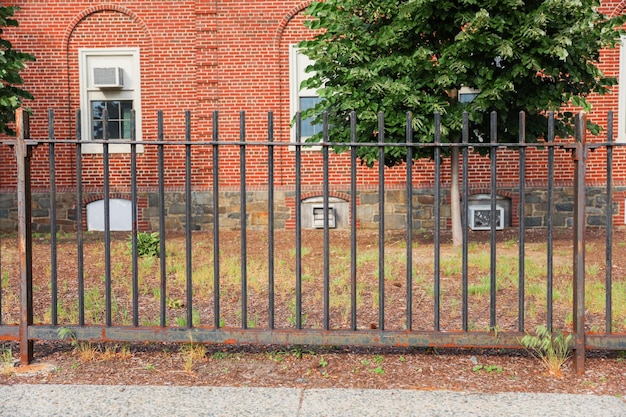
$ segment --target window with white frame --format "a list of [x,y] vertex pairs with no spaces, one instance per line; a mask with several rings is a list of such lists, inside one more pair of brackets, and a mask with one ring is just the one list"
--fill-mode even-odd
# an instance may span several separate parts
[[[111,153],[119,153],[130,152],[130,144],[114,144],[115,140],[131,140],[131,110],[135,110],[135,137],[137,141],[141,141],[141,102],[139,48],[99,48],[97,49],[79,49],[79,64],[82,138],[84,142],[82,149],[82,153],[102,153],[102,145],[89,141],[108,139],[114,142],[108,146]],[[104,119],[105,109],[108,116],[106,124]],[[138,146],[137,151],[143,151]]]
[[[314,89],[301,88],[302,82],[312,76],[312,73],[307,73],[306,68],[314,62],[301,52],[300,52],[296,45],[293,45],[290,50],[290,112],[293,120],[297,112],[302,112],[315,106],[320,100],[318,92]],[[301,140],[304,141],[322,130],[321,124],[314,124],[311,118],[301,120]],[[296,142],[296,130],[294,125],[291,131],[291,140]]]
[[621,36],[620,55],[619,85],[618,119],[618,133],[616,139],[619,142],[626,142],[626,36]]

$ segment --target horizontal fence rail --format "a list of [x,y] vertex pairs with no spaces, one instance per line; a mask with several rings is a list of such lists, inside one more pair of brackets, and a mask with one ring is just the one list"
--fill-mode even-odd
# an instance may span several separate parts
[[[49,111],[48,139],[30,139],[27,114],[18,113],[18,137],[12,144],[17,162],[18,235],[2,237],[0,250],[0,340],[20,341],[22,364],[32,361],[34,340],[59,340],[70,334],[77,340],[104,341],[159,341],[174,342],[437,347],[522,348],[520,338],[539,324],[573,333],[574,364],[582,372],[586,349],[626,349],[626,318],[620,316],[616,325],[613,268],[613,150],[623,144],[614,143],[611,113],[605,143],[586,143],[583,116],[579,117],[574,141],[556,141],[552,114],[542,143],[526,142],[524,114],[520,114],[519,141],[498,144],[495,113],[489,140],[480,143],[470,142],[469,118],[464,114],[462,140],[458,143],[442,143],[440,115],[435,115],[435,134],[432,142],[419,143],[408,128],[405,143],[385,143],[385,119],[379,115],[378,143],[358,143],[356,114],[350,115],[351,143],[333,143],[325,121],[320,149],[321,163],[307,167],[310,159],[303,151],[312,143],[275,141],[273,113],[268,114],[266,140],[253,142],[246,137],[246,113],[239,114],[239,138],[221,136],[217,111],[212,114],[212,137],[205,141],[193,138],[190,112],[185,113],[185,138],[181,141],[164,141],[163,113],[159,111],[157,140],[136,141],[133,112],[130,140],[90,141],[102,145],[101,163],[104,232],[85,234],[83,218],[85,161],[79,114],[75,139],[56,139],[53,113]],[[598,149],[606,151],[605,274],[603,282],[605,308],[603,322],[592,328],[585,321],[585,166],[587,152]],[[361,147],[376,147],[381,161],[389,147],[406,149],[406,176],[403,185],[407,233],[391,233],[386,225],[386,166],[377,164],[378,226],[372,229],[357,228],[359,191],[357,150]],[[462,245],[457,251],[448,243],[441,211],[448,191],[443,189],[441,166],[435,162],[432,181],[433,230],[428,245],[419,240],[421,231],[413,228],[417,192],[414,185],[415,154],[428,147],[435,161],[457,151],[460,160]],[[555,265],[554,187],[554,152],[565,150],[572,153],[574,213],[570,237],[570,265]],[[530,271],[538,249],[526,242],[527,151],[540,155],[546,168],[547,220],[540,272]],[[503,243],[498,226],[498,157],[510,148],[518,152],[519,173],[518,227],[511,240]],[[50,237],[34,242],[31,228],[30,161],[33,147],[46,147],[49,166]],[[488,151],[488,229],[478,235],[469,228],[470,153],[480,147]],[[158,234],[141,229],[137,146],[155,149]],[[349,158],[349,228],[332,230],[331,193],[332,148],[347,145]],[[57,165],[61,155],[74,157],[75,177],[76,231],[57,235]],[[275,224],[278,207],[275,171],[276,154],[286,148],[292,149],[295,230],[279,230]],[[221,154],[228,147],[239,149],[239,212],[226,214],[240,218],[236,231],[222,229]],[[167,231],[167,165],[181,162],[166,159],[168,150],[181,148],[183,171],[184,233]],[[265,230],[249,230],[248,166],[261,156],[267,166]],[[321,171],[322,229],[306,230],[302,226],[303,169]],[[122,234],[112,230],[113,169],[130,178],[132,229]],[[201,205],[213,214],[211,230],[194,232],[195,196],[193,177],[196,169],[211,170],[211,198]],[[129,145],[128,165],[112,167],[110,145]],[[212,168],[194,166],[193,152],[205,148]],[[153,256],[143,256],[141,250],[154,243]],[[296,137],[301,138],[301,119],[296,116]],[[48,265],[33,271],[33,261]],[[407,113],[406,126],[412,126],[412,115]],[[103,137],[107,137],[105,116]]]

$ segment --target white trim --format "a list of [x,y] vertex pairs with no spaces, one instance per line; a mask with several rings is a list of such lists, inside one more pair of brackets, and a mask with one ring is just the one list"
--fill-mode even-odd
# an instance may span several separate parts
[[[81,135],[83,142],[81,148],[83,154],[101,154],[103,150],[101,144],[91,143],[92,130],[90,101],[94,99],[106,100],[127,99],[132,99],[136,117],[135,121],[136,139],[139,143],[142,139],[141,89],[140,62],[140,48],[80,48],[78,52],[79,56],[79,79],[81,118]],[[119,89],[108,90],[99,88],[93,85],[92,65],[92,61],[103,63],[119,65],[124,72],[124,86]],[[130,153],[130,145],[110,143],[109,148],[109,153]],[[137,152],[143,152],[143,146],[137,145]]]
[[[314,63],[310,58],[299,52],[299,48],[295,44],[290,46],[289,53],[289,72],[290,102],[290,120],[294,120],[296,113],[300,110],[299,105],[301,97],[318,97],[319,95],[315,89],[301,89],[302,82],[313,75],[305,72],[306,68]],[[296,130],[295,123],[291,126],[290,133],[290,142],[296,142]],[[318,146],[307,146],[300,149],[307,151],[322,149]],[[289,146],[289,150],[294,151],[296,146]],[[308,137],[304,136],[300,139],[304,142]]]

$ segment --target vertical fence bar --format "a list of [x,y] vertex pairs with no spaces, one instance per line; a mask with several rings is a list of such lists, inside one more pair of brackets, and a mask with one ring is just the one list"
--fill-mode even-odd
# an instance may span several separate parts
[[80,109],[76,113],[76,175],[76,214],[77,244],[77,278],[78,300],[78,323],[81,327],[85,324],[84,315],[84,253],[83,230],[83,199],[82,176],[82,147],[81,143],[82,139],[81,114]]
[[212,157],[213,169],[212,173],[213,179],[213,233],[214,237],[213,254],[214,280],[214,328],[217,329],[221,327],[220,306],[220,243],[219,220],[219,146],[218,142],[219,136],[218,115],[218,111],[214,110],[212,116]]
[[441,153],[441,115],[437,111],[434,116],[435,131],[434,132],[434,173],[435,177],[434,182],[434,239],[433,243],[434,247],[434,265],[433,269],[434,301],[434,331],[440,331],[440,291],[441,287],[440,278],[440,231],[441,225],[440,214],[441,188],[440,184],[441,180],[441,169],[440,165]]
[[[547,289],[546,296],[547,302],[546,309],[547,307],[546,326],[551,333],[553,324],[553,207],[554,185],[554,145],[549,145],[548,150],[548,173],[547,196],[547,283],[546,281]],[[547,138],[549,143],[554,143],[555,137],[555,117],[554,112],[550,112],[548,119],[548,136]]]
[[518,260],[518,285],[519,289],[518,296],[518,328],[519,332],[524,332],[525,324],[525,233],[525,194],[526,172],[526,150],[525,146],[526,138],[526,116],[524,112],[519,112],[519,142],[521,145],[519,153],[519,220],[519,240],[518,247],[519,251]]
[[20,325],[19,329],[20,349],[20,365],[27,365],[32,361],[34,344],[29,337],[29,328],[33,323],[32,244],[32,236],[30,176],[30,150],[27,141],[30,135],[28,114],[20,107],[16,112],[16,121],[17,135],[14,149],[17,162],[17,192],[18,214],[18,241],[20,260],[19,266],[20,280]]
[[134,109],[131,109],[130,131],[131,135],[130,153],[131,159],[131,209],[132,223],[131,227],[132,231],[131,235],[132,257],[132,275],[131,279],[132,283],[132,294],[133,326],[137,327],[139,324],[139,290],[138,267],[137,244],[138,222],[137,184],[137,163],[136,134],[136,114]]
[[407,111],[406,118],[406,125],[405,129],[407,148],[406,163],[407,187],[406,191],[407,195],[406,242],[407,247],[406,258],[406,287],[407,291],[406,296],[406,330],[412,331],[413,313],[413,220],[413,145],[412,113]]
[[163,111],[158,109],[157,116],[157,141],[159,142],[157,146],[158,158],[158,189],[159,211],[159,251],[160,273],[160,326],[165,327],[167,323],[166,313],[167,305],[167,284],[166,241],[165,202],[165,187],[164,151],[163,138],[164,140],[163,117]]
[[356,126],[357,120],[355,111],[350,112],[350,126],[351,144],[350,187],[350,242],[351,250],[350,273],[351,295],[351,329],[355,332],[357,329],[357,239],[357,177],[356,173],[357,165],[357,148],[355,144],[357,139],[356,134]]
[[2,312],[3,308],[3,301],[2,303],[3,297],[3,281],[2,276],[3,278],[2,257],[2,238],[0,235],[0,326],[4,325],[3,324]]
[[325,330],[330,329],[330,268],[329,217],[328,213],[329,207],[329,154],[328,143],[329,139],[328,124],[328,112],[323,112],[323,140],[322,147],[323,169],[323,259],[323,280],[324,304],[323,325]]
[[103,139],[104,137],[103,150],[104,192],[104,229],[105,257],[105,294],[106,326],[112,326],[112,293],[111,270],[111,246],[110,213],[110,172],[109,149],[109,139],[108,122],[109,116],[106,107],[102,112],[103,118]]
[[301,157],[302,124],[301,115],[299,111],[296,115],[296,132],[295,155],[295,216],[296,230],[295,243],[296,261],[295,270],[296,274],[295,303],[296,329],[302,329],[302,242],[301,237],[302,227],[301,216],[302,212],[301,207],[301,170],[302,166]]
[[268,115],[268,202],[268,299],[268,321],[269,329],[275,329],[275,284],[274,275],[275,271],[274,256],[274,240],[275,236],[274,211],[274,147],[273,143],[274,139],[274,117],[273,112],[269,112]]
[[607,119],[607,143],[607,154],[606,169],[607,173],[606,188],[607,201],[606,216],[606,259],[605,268],[606,272],[605,295],[605,334],[612,334],[612,267],[613,263],[612,258],[613,218],[613,139],[613,122],[614,116],[613,111],[609,111]]
[[246,240],[247,236],[247,211],[246,202],[247,198],[246,179],[246,174],[245,121],[245,112],[241,110],[240,115],[240,188],[240,216],[241,238],[241,323],[242,329],[247,329],[247,244]]
[[585,185],[586,161],[586,116],[583,112],[576,117],[575,151],[574,158],[575,163],[574,182],[574,241],[573,308],[573,325],[574,337],[573,356],[574,368],[578,374],[584,373],[585,359],[585,249],[585,208],[586,204]]
[[192,172],[191,149],[191,114],[190,110],[185,110],[185,170],[186,168],[185,178],[186,224],[185,232],[186,248],[186,306],[187,328],[193,328],[193,286],[192,277],[193,273],[192,254],[192,218],[191,214],[192,208],[192,191],[191,176]]
[[491,142],[490,153],[491,175],[490,182],[491,204],[490,217],[490,252],[491,256],[490,267],[490,328],[496,328],[496,294],[497,288],[496,265],[497,261],[496,240],[496,228],[497,224],[496,207],[497,183],[496,178],[497,175],[496,154],[497,149],[495,145],[497,142],[497,114],[492,111],[490,121],[490,138]]
[[56,181],[56,161],[54,137],[55,130],[54,127],[54,110],[49,108],[48,113],[49,166],[50,186],[50,221],[51,271],[51,322],[54,327],[58,324],[58,285],[57,262],[57,238],[56,233],[57,229]]
[[385,168],[385,146],[384,148],[385,136],[384,117],[383,112],[378,112],[378,164],[379,168],[378,172],[379,214],[379,235],[378,250],[379,248],[378,265],[379,269],[378,274],[379,322],[378,328],[382,331],[385,327],[385,289],[384,282],[385,260],[385,180],[384,176]]
[[462,328],[466,333],[469,329],[468,314],[468,222],[468,208],[469,186],[469,116],[468,112],[463,112],[462,121],[462,142],[463,146],[462,153],[462,206],[461,210],[462,230]]

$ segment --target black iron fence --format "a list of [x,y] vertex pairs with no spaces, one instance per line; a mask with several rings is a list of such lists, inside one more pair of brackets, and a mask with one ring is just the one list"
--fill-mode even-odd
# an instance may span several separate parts
[[[311,169],[322,170],[322,228],[306,231],[302,225],[303,147],[311,144],[278,142],[273,140],[273,117],[269,114],[267,141],[246,141],[243,114],[239,141],[221,139],[215,112],[211,141],[192,141],[188,114],[185,141],[164,142],[160,115],[158,140],[141,142],[141,146],[157,148],[158,238],[154,239],[158,257],[140,257],[143,235],[138,226],[137,141],[114,141],[128,145],[132,230],[121,235],[111,230],[110,141],[94,141],[102,145],[104,232],[84,232],[81,138],[57,140],[51,127],[49,139],[30,139],[24,113],[18,113],[18,138],[10,143],[17,161],[18,234],[3,236],[0,255],[0,340],[19,341],[22,364],[32,360],[34,340],[57,340],[70,333],[78,340],[103,341],[150,341],[259,344],[522,348],[520,338],[539,324],[573,333],[574,365],[582,372],[586,349],[626,349],[626,316],[613,297],[622,297],[624,277],[613,277],[614,216],[613,153],[617,146],[610,128],[603,143],[585,143],[582,115],[573,141],[556,141],[552,124],[548,126],[546,140],[540,144],[526,143],[523,130],[517,143],[468,143],[469,129],[466,119],[462,143],[441,143],[437,134],[432,144],[414,143],[409,128],[405,144],[373,143],[349,143],[350,177],[347,189],[349,225],[344,231],[332,230],[329,166],[331,141],[320,142],[321,162]],[[378,223],[375,229],[357,228],[358,206],[357,150],[361,145],[378,147],[381,159],[387,146],[400,146],[407,151],[405,197],[406,232],[399,233],[386,228],[385,165],[377,166]],[[448,243],[441,210],[446,190],[442,190],[440,164],[434,164],[432,201],[433,231],[414,230],[415,197],[413,155],[419,147],[432,147],[435,162],[454,146],[460,151],[462,244],[457,250]],[[604,267],[590,272],[603,297],[604,317],[594,312],[592,321],[586,321],[586,225],[586,163],[589,150],[606,150],[606,177],[603,237]],[[546,228],[542,230],[544,244],[527,243],[527,152],[530,148],[546,162]],[[508,240],[504,241],[497,221],[498,154],[513,147],[519,156],[517,213],[518,225],[507,231]],[[490,173],[487,230],[477,233],[469,229],[469,160],[472,146],[488,148]],[[184,233],[167,233],[165,150],[182,146],[185,170],[184,203]],[[49,165],[49,236],[32,233],[31,148],[47,144]],[[75,156],[75,232],[60,234],[57,219],[56,153],[59,147],[70,148]],[[220,151],[225,145],[239,148],[239,227],[234,231],[221,228]],[[293,200],[295,230],[278,230],[276,224],[277,203],[274,170],[276,149],[293,146],[294,169]],[[253,150],[267,154],[266,221],[264,230],[249,230],[246,155]],[[211,157],[210,210],[212,229],[194,232],[193,221],[192,149],[207,148]],[[573,203],[572,227],[566,231],[554,228],[554,156],[559,149],[571,152]],[[567,264],[556,250],[565,241]]]

